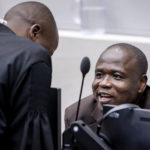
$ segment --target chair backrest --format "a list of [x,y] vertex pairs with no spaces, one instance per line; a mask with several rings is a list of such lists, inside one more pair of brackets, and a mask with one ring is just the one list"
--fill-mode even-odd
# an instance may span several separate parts
[[51,88],[50,91],[51,96],[50,98],[50,102],[49,100],[50,105],[49,105],[50,107],[48,111],[51,123],[52,134],[54,145],[55,150],[61,150],[61,89],[59,88]]
[[109,113],[108,117],[104,120],[102,124],[102,128],[101,132],[111,141],[112,145],[112,149],[119,150],[149,150],[150,148],[150,141],[149,143],[150,135],[150,110],[132,107],[127,108],[118,110],[121,106],[106,105],[102,108],[104,108],[104,113],[108,114],[107,110],[108,111],[113,113]]

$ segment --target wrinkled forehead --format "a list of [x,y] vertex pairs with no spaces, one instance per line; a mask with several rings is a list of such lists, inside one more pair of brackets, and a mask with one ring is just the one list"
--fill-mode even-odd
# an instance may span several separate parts
[[127,58],[132,57],[131,52],[130,52],[127,50],[123,50],[119,48],[116,47],[116,48],[105,50],[101,55],[99,59],[100,61],[103,60],[112,60],[116,61],[119,60],[126,61]]
[[116,65],[123,68],[124,69],[132,70],[133,69],[137,68],[137,62],[136,58],[133,53],[134,52],[129,51],[129,50],[117,48],[112,48],[114,49],[109,49],[103,52],[99,58],[97,62],[96,67],[97,67],[104,64],[106,65],[106,64],[113,66],[113,65],[116,66]]

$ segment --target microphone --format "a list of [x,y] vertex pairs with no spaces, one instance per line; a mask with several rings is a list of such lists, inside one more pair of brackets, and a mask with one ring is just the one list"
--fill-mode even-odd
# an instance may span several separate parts
[[81,71],[83,76],[84,76],[89,72],[90,66],[90,61],[88,57],[84,57],[82,60],[80,68]]
[[88,57],[84,57],[81,62],[80,68],[82,75],[82,80],[80,92],[78,104],[77,109],[75,121],[77,121],[79,112],[79,110],[81,99],[82,92],[83,86],[85,75],[89,72],[90,66],[90,61]]

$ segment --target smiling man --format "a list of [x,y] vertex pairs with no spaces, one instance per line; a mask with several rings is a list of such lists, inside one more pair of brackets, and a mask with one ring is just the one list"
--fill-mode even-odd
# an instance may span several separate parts
[[[95,77],[92,86],[93,90],[93,94],[83,99],[82,98],[79,114],[79,120],[83,120],[93,131],[96,131],[97,124],[100,120],[102,115],[102,104],[110,104],[117,105],[125,103],[131,103],[136,104],[143,108],[150,108],[150,89],[147,85],[147,74],[146,76],[148,65],[146,57],[141,50],[134,46],[129,44],[124,43],[120,43],[111,46],[106,49],[100,56],[96,64],[95,73]],[[65,114],[65,123],[67,129],[73,121],[76,114],[77,102],[66,109]]]

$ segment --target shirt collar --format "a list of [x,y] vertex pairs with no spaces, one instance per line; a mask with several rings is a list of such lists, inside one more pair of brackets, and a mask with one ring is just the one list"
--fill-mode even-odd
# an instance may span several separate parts
[[0,23],[6,25],[7,25],[7,21],[3,19],[0,19]]

